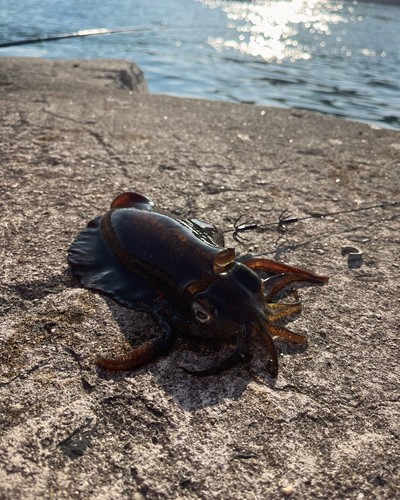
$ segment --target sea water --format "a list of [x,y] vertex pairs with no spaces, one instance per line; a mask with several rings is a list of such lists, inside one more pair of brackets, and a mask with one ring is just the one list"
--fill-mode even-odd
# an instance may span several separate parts
[[301,108],[390,128],[400,129],[400,0],[397,5],[370,4],[356,1],[322,0],[254,0],[250,2],[213,0],[86,0],[0,0],[0,42],[100,28],[117,29],[121,28],[167,26],[168,29],[63,40],[0,49],[0,56],[27,56],[49,58],[120,58],[135,61],[144,72],[151,91],[179,96],[224,100],[262,105]]

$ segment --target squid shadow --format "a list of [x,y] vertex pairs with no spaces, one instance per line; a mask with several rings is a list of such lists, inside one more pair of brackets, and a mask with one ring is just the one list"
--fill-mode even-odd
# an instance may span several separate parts
[[[227,357],[235,348],[235,342],[225,342],[193,340],[183,337],[178,337],[174,345],[163,355],[133,371],[115,372],[106,371],[102,367],[97,367],[98,376],[103,379],[120,381],[138,377],[147,372],[151,373],[165,392],[170,395],[176,404],[185,411],[193,411],[216,405],[224,400],[237,400],[250,382],[255,381],[272,389],[276,387],[277,379],[270,376],[267,369],[268,351],[258,338],[253,336],[249,351],[242,362],[219,374],[205,377],[199,377],[186,373],[179,367],[179,363],[198,367],[209,366]],[[103,296],[118,326],[121,333],[134,349],[162,334],[158,326],[149,314],[138,312],[120,305],[111,299]],[[297,355],[305,352],[308,348],[308,344],[296,344],[277,337],[275,344],[278,354]],[[301,315],[297,313],[280,320],[280,325],[285,326]],[[286,288],[279,293],[278,298],[282,298],[292,291]]]

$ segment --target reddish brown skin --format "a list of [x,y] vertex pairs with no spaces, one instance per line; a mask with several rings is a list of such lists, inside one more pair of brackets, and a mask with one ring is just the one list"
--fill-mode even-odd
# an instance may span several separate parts
[[[231,356],[208,368],[197,370],[180,365],[189,374],[201,376],[216,375],[242,360],[249,347],[252,332],[262,339],[271,357],[266,367],[274,378],[278,373],[278,359],[272,336],[279,336],[296,343],[307,343],[306,338],[274,323],[278,319],[301,310],[301,301],[289,304],[271,303],[272,297],[290,282],[325,283],[329,278],[262,258],[249,259],[241,263],[235,261],[234,248],[223,248],[223,233],[210,224],[194,220],[180,219],[155,209],[151,200],[137,193],[123,193],[113,201],[110,211],[89,223],[87,228],[77,238],[69,250],[69,261],[73,273],[83,286],[104,293],[125,306],[152,314],[164,334],[128,354],[115,359],[101,358],[96,362],[106,370],[119,371],[138,368],[169,349],[178,333],[204,339],[224,339],[235,336],[237,340],[236,350]],[[273,275],[263,281],[258,272],[265,272]]]

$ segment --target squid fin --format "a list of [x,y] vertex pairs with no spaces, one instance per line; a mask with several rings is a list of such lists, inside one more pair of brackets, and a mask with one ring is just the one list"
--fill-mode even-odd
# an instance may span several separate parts
[[152,211],[155,204],[152,200],[143,195],[139,193],[133,192],[127,192],[122,194],[115,198],[111,205],[111,209],[120,208],[139,208],[137,209]]

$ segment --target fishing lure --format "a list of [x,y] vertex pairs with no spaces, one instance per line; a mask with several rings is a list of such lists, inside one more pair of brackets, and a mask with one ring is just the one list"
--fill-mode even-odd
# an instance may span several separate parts
[[282,235],[286,235],[287,226],[302,221],[313,219],[317,219],[321,220],[327,217],[352,213],[381,208],[383,209],[400,205],[399,200],[394,202],[388,202],[365,207],[359,207],[355,209],[343,210],[333,212],[319,213],[302,217],[293,217],[287,215],[287,209],[281,212],[278,221],[261,224],[256,222],[247,222],[245,223],[241,222],[244,215],[240,216],[234,223],[234,230],[228,232],[233,232],[233,238],[239,243],[246,240],[241,234],[245,232],[261,229],[267,229],[272,227],[276,227],[277,232]]
[[[193,369],[180,364],[181,368],[192,375],[203,376],[218,374],[242,360],[249,347],[253,332],[260,338],[268,350],[270,357],[267,369],[274,378],[278,372],[278,357],[272,337],[278,336],[303,345],[308,339],[274,323],[279,319],[301,310],[301,301],[296,293],[297,301],[289,304],[272,303],[271,300],[280,289],[289,283],[297,281],[325,283],[329,278],[269,260],[257,258],[236,262],[234,248],[224,248],[223,233],[213,225],[194,219],[183,219],[157,209],[150,199],[138,193],[124,193],[117,197],[106,214],[91,221],[85,230],[80,233],[70,248],[68,258],[73,274],[84,287],[106,294],[124,306],[151,314],[162,330],[162,335],[126,355],[113,359],[99,358],[97,364],[108,370],[119,371],[137,368],[165,352],[179,334],[206,340],[225,340],[236,336],[237,347],[230,356],[209,368]],[[272,274],[264,280],[259,276],[260,271]]]

